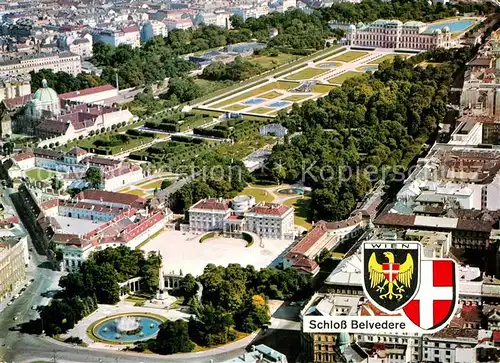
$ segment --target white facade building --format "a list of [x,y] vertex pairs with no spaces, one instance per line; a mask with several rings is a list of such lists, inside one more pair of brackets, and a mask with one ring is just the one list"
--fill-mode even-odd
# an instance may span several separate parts
[[18,58],[9,59],[3,58],[0,62],[0,76],[13,75],[25,75],[32,71],[37,72],[42,69],[50,69],[55,73],[62,71],[75,76],[81,73],[81,58],[79,55],[69,52],[63,52],[59,53],[41,53]]
[[130,26],[127,26],[120,29],[100,29],[95,31],[93,35],[93,39],[94,43],[103,42],[111,45],[115,47],[122,44],[128,44],[133,48],[140,47],[140,35],[139,28],[134,25]]
[[231,233],[246,232],[254,233],[263,238],[278,239],[292,238],[295,234],[293,208],[279,204],[267,203],[263,203],[255,204],[255,200],[253,197],[239,196],[231,201],[223,199],[208,199],[202,200],[193,205],[189,210],[189,217],[190,229],[194,231],[219,231]]
[[443,29],[439,29],[428,31],[426,24],[421,22],[411,21],[404,23],[398,20],[389,20],[379,19],[374,22],[351,31],[347,33],[347,40],[349,45],[354,46],[358,46],[384,48],[405,49],[427,50],[439,47],[449,47],[451,44],[451,33],[449,27],[443,27]]

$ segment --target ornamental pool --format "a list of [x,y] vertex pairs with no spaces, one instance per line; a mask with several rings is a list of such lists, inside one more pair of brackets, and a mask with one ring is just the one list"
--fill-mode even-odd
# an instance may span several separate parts
[[256,105],[261,103],[265,101],[265,99],[257,98],[252,98],[254,99],[250,99],[244,102],[245,105]]
[[429,25],[426,30],[428,31],[432,31],[438,29],[442,29],[442,28],[447,26],[450,30],[452,33],[456,33],[464,31],[465,29],[478,22],[475,20],[471,19],[467,19],[465,20],[454,20],[433,24]]

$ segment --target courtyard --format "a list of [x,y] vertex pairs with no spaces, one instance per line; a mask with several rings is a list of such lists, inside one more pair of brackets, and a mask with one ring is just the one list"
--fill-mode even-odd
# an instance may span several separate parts
[[283,254],[294,240],[278,240],[262,239],[262,245],[258,239],[247,248],[247,243],[244,239],[217,237],[207,239],[200,243],[203,233],[196,233],[177,231],[163,231],[140,248],[147,253],[160,251],[162,255],[165,274],[173,272],[177,274],[182,270],[183,274],[191,273],[195,276],[201,275],[206,265],[211,263],[217,265],[227,266],[231,263],[236,263],[243,266],[252,265],[257,269],[263,268],[277,263],[276,259]]

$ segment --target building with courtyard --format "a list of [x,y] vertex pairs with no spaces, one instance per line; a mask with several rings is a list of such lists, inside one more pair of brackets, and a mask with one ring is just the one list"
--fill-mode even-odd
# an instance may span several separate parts
[[[19,174],[22,175],[28,170],[39,168],[56,172],[63,173],[59,178],[68,184],[81,181],[89,167],[96,167],[100,169],[102,174],[102,179],[101,188],[107,190],[114,190],[128,184],[140,181],[143,177],[143,173],[142,168],[138,165],[128,163],[118,159],[112,159],[95,156],[81,148],[75,147],[66,153],[38,148],[36,148],[31,152],[27,152],[19,153],[13,156],[14,168],[19,168]],[[16,175],[16,170],[12,170],[13,175]]]
[[93,251],[124,245],[131,248],[135,248],[161,230],[172,217],[172,213],[167,209],[150,209],[146,199],[129,194],[109,192],[96,190],[87,190],[80,192],[74,199],[68,200],[56,198],[39,203],[40,212],[37,223],[59,250],[63,252],[62,269],[69,271],[76,271]]
[[293,208],[281,204],[271,203],[256,203],[254,198],[250,196],[239,196],[231,200],[212,198],[201,200],[192,206],[189,210],[189,223],[191,231],[199,232],[218,231],[230,233],[234,233],[249,232],[257,234],[260,238],[279,239],[290,239],[295,237],[296,233],[294,225],[294,215]]

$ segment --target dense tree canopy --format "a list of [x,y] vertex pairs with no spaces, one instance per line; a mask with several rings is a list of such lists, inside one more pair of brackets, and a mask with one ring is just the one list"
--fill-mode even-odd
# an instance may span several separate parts
[[262,67],[258,64],[245,60],[241,57],[236,57],[234,62],[227,63],[219,62],[213,62],[204,69],[201,77],[210,80],[218,81],[222,80],[241,81],[259,74],[263,71]]
[[[202,173],[200,177],[182,187],[172,195],[172,202],[171,209],[177,213],[183,213],[195,202],[202,199],[210,197],[216,198],[223,197],[233,197],[247,185],[251,178],[249,173],[242,161],[210,152],[196,159],[195,171]],[[188,169],[188,173],[193,171]]]
[[37,72],[30,72],[31,80],[31,87],[34,91],[42,87],[42,80],[46,78],[48,86],[54,89],[59,94],[98,86],[106,83],[100,78],[91,74],[81,73],[76,76],[76,77],[63,71],[55,73],[50,69],[42,69]]

